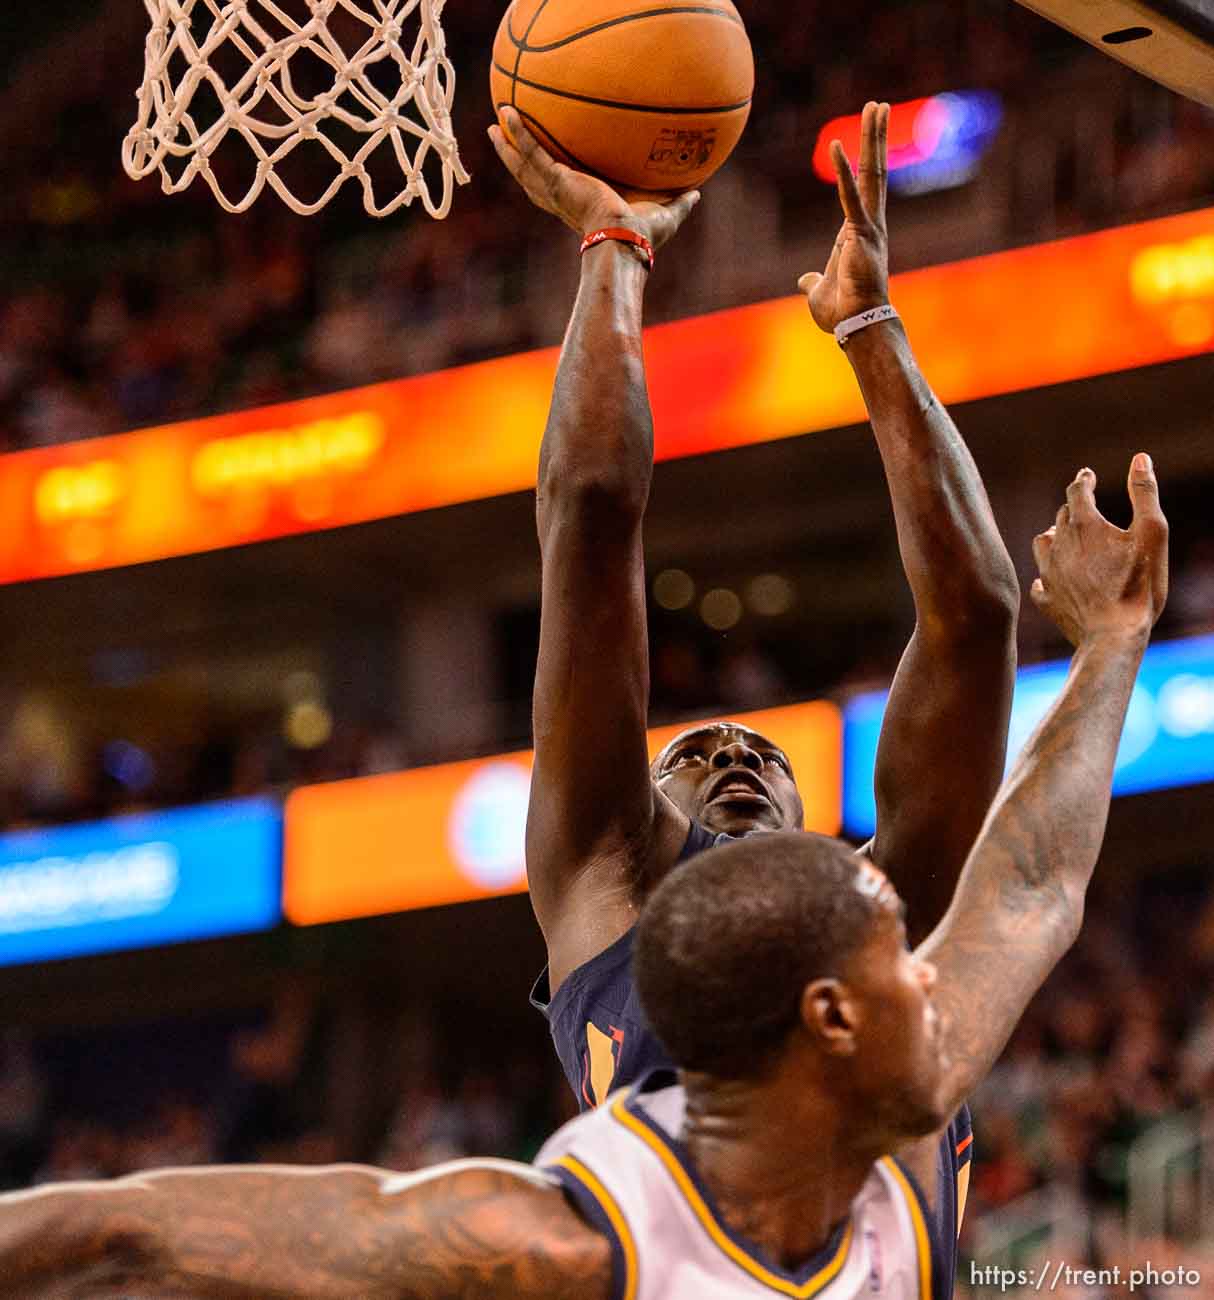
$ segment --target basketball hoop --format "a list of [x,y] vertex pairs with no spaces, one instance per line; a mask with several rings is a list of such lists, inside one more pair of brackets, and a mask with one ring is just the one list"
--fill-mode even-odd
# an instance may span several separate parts
[[[153,24],[146,40],[144,79],[138,93],[138,117],[123,144],[123,168],[135,180],[159,169],[165,194],[181,192],[200,174],[227,212],[245,212],[268,184],[294,212],[308,216],[322,209],[349,179],[361,184],[366,212],[384,217],[419,197],[429,215],[442,219],[449,211],[454,183],[467,183],[450,120],[455,81],[440,22],[443,0],[143,0]],[[278,169],[303,142],[319,142],[327,185],[311,202],[294,193]],[[243,195],[230,197],[212,162],[221,144],[231,136],[241,137],[253,154],[254,175]],[[380,200],[369,164],[381,148],[392,154],[393,193]],[[436,200],[423,168],[441,166],[441,192]],[[417,19],[412,40],[404,33],[409,19]]]

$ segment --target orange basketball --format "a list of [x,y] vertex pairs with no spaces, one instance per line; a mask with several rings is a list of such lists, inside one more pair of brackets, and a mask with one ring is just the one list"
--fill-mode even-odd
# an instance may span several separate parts
[[537,138],[559,159],[627,191],[679,192],[700,185],[724,163],[740,138],[749,113],[754,80],[753,52],[740,17],[731,0],[654,5],[653,0],[513,0],[501,22],[493,48],[490,86],[496,111],[512,105]]

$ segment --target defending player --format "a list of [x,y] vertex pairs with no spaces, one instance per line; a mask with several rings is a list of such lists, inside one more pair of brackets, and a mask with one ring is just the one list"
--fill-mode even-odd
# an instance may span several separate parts
[[909,952],[897,894],[883,875],[839,840],[792,833],[747,838],[710,851],[657,887],[638,926],[637,977],[647,1015],[682,1073],[680,1085],[655,1075],[559,1131],[531,1167],[470,1160],[405,1177],[365,1168],[177,1171],[0,1196],[0,1295],[25,1300],[87,1295],[362,1300],[755,1300],[777,1294],[833,1300],[946,1300],[951,1295],[965,1124],[948,1120],[992,1066],[1029,1000],[1078,933],[1087,886],[1103,836],[1117,746],[1136,672],[1167,593],[1166,529],[1149,458],[1136,458],[1130,477],[1135,520],[1125,533],[1098,515],[1090,470],[1076,477],[1054,527],[1034,542],[1041,575],[1032,593],[1077,647],[1065,689],[1016,764],[974,846],[946,916],[918,953]]
[[[535,203],[584,236],[615,231],[584,253],[579,292],[564,345],[540,461],[537,507],[543,566],[541,634],[534,698],[535,759],[526,851],[531,898],[549,950],[549,967],[532,1000],[546,1013],[566,1077],[584,1109],[665,1058],[640,1017],[629,973],[632,929],[645,896],[673,865],[712,844],[717,835],[801,827],[802,805],[788,761],[776,743],[739,726],[699,727],[671,743],[650,769],[645,739],[649,688],[642,525],[652,471],[653,435],[642,360],[641,319],[648,255],[622,240],[637,237],[657,249],[673,236],[699,197],[690,192],[667,204],[627,203],[606,184],[553,162],[510,109],[504,111],[516,147],[495,126],[490,133],[501,159]],[[876,762],[877,831],[867,850],[910,901],[912,930],[920,938],[939,918],[1002,775],[1015,664],[1018,585],[973,461],[953,424],[919,372],[898,319],[887,319],[849,335],[846,347],[869,411],[892,497],[901,553],[916,605],[917,625],[894,682]],[[827,332],[874,310],[887,317],[886,140],[889,108],[870,103],[864,110],[858,184],[840,145],[833,149],[844,222],[824,273],[801,278],[814,319]]]

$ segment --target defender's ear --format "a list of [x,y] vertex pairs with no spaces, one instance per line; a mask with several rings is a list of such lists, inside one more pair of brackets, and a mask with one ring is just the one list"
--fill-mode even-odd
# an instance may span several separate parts
[[802,1023],[810,1035],[825,1052],[837,1056],[849,1056],[855,1053],[857,1046],[857,1034],[861,1021],[861,1010],[858,1002],[846,985],[837,979],[818,979],[806,986],[802,993],[800,1010]]

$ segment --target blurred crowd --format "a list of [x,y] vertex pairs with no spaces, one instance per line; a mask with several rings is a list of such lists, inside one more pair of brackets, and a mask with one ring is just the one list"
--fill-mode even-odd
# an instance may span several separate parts
[[394,1023],[389,1053],[393,1063],[369,1104],[374,1119],[354,1136],[333,1081],[351,1064],[340,1049],[343,1008],[306,980],[283,983],[260,1010],[239,1018],[204,1016],[147,1024],[92,1027],[38,1034],[14,1027],[0,1032],[0,1190],[48,1182],[113,1177],[138,1170],[212,1163],[266,1162],[312,1164],[354,1159],[406,1171],[473,1154],[529,1160],[554,1128],[573,1111],[557,1068],[544,1057],[495,1056],[494,1071],[467,1061],[469,1025],[407,1018]]
[[338,719],[318,706],[311,732],[296,736],[290,708],[270,718],[260,713],[218,724],[190,739],[133,726],[115,735],[104,735],[95,717],[69,715],[37,694],[26,697],[8,717],[7,746],[0,758],[0,828],[9,830],[127,814],[218,799],[284,794],[296,785],[400,770],[411,765],[411,757],[397,729],[383,720]]
[[1141,882],[1125,897],[1114,899],[1107,890],[1087,914],[1081,939],[1026,1015],[999,1064],[972,1103],[981,1123],[981,1160],[971,1180],[972,1203],[981,1210],[1004,1205],[1052,1178],[1063,1178],[1104,1207],[1125,1208],[1127,1147],[1163,1115],[1214,1102],[1214,905],[1207,862]]
[[[485,65],[499,11],[493,6],[450,6],[442,15],[458,74],[455,123],[472,184],[457,193],[451,217],[439,223],[414,210],[379,224],[366,217],[352,189],[310,220],[291,215],[269,192],[243,217],[224,215],[201,183],[169,199],[152,179],[136,185],[121,173],[118,149],[132,117],[140,41],[136,29],[106,34],[121,12],[111,4],[57,37],[53,55],[30,53],[14,75],[5,105],[8,182],[0,196],[0,227],[11,250],[0,292],[0,451],[79,439],[441,368],[558,340],[568,287],[551,279],[558,229],[527,211],[484,137],[491,112]],[[650,296],[653,319],[788,292],[788,265],[830,233],[837,218],[833,189],[809,175],[808,162],[820,127],[875,94],[895,101],[969,86],[1004,94],[1010,122],[1039,108],[1050,88],[1104,117],[1108,178],[1091,185],[1091,142],[1056,114],[1024,121],[1004,163],[1026,157],[1026,145],[1049,148],[1050,185],[1001,196],[998,239],[1007,244],[1199,202],[1214,193],[1214,127],[1209,113],[1140,79],[1118,78],[1101,55],[1007,0],[880,0],[863,8],[756,0],[745,12],[757,54],[758,79],[750,130],[729,169],[711,190],[711,217],[688,228],[691,250],[714,229],[729,231],[730,256],[712,256],[711,303],[702,301],[704,276],[659,277]],[[736,256],[743,231],[757,232],[762,246]],[[903,235],[898,264],[915,264],[913,237]]]

